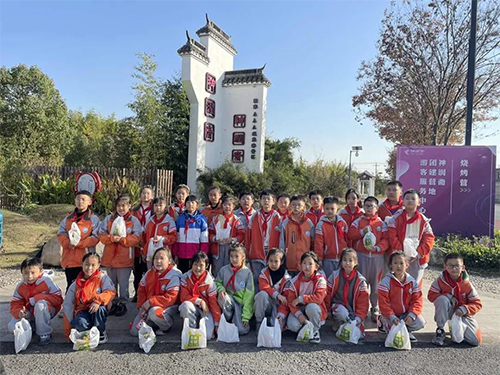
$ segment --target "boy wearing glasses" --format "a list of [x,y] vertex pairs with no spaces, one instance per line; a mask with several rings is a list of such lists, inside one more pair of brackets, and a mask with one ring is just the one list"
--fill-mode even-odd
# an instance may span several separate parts
[[443,273],[434,281],[429,290],[428,295],[428,300],[434,303],[435,309],[435,315],[434,319],[437,325],[436,333],[432,341],[432,343],[438,346],[444,346],[445,334],[444,327],[447,321],[452,318],[455,313],[460,318],[466,327],[464,334],[464,341],[473,346],[477,346],[482,342],[481,333],[474,315],[481,310],[482,304],[476,291],[470,282],[464,265],[462,256],[456,253],[448,253],[445,258]]

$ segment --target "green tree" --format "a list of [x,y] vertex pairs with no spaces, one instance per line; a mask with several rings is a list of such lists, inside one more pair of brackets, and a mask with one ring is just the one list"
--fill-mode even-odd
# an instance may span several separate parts
[[70,127],[67,112],[66,104],[55,87],[53,81],[36,66],[27,67],[26,65],[21,64],[10,69],[5,67],[0,67],[0,154],[5,162],[10,160],[23,165],[50,164],[56,165],[62,163],[65,155],[69,149],[73,132]]

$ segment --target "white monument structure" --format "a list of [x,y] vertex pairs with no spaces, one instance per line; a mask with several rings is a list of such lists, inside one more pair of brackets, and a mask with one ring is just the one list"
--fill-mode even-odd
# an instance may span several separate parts
[[199,38],[199,42],[187,34],[187,43],[177,50],[182,59],[182,81],[190,103],[190,116],[188,173],[187,184],[196,191],[196,178],[207,168],[216,168],[226,161],[244,165],[248,171],[263,172],[265,133],[265,121],[267,89],[271,84],[263,72],[265,67],[255,69],[233,70],[234,58],[237,52],[231,41],[231,37],[210,20],[207,15],[205,25],[196,32]]

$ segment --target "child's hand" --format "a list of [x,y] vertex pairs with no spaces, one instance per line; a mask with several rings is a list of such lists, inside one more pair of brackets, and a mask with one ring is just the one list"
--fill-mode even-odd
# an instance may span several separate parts
[[281,316],[277,317],[278,323],[279,321],[280,326],[283,325],[283,318],[284,317]]
[[27,317],[29,313],[29,311],[23,306],[22,310],[20,311],[18,315],[20,316],[18,317],[22,319]]
[[400,323],[400,319],[396,317],[392,320],[392,324],[394,325],[398,325]]
[[279,300],[282,304],[286,305],[287,304],[287,300],[286,297],[280,294],[277,296],[278,302]]
[[100,306],[101,305],[95,302],[93,302],[90,306],[88,311],[90,312],[88,313],[93,313],[97,312]]
[[162,236],[160,236],[156,235],[153,240],[154,243],[158,243],[162,238]]
[[215,326],[213,331],[212,338],[213,339],[215,339],[217,334],[218,328],[218,326]]
[[246,329],[249,327],[249,322],[247,321],[243,321],[242,324],[243,328]]
[[205,301],[202,299],[200,303],[200,307],[205,315],[207,315],[209,311],[208,307]]
[[225,291],[221,291],[219,294],[220,297],[224,299],[226,299],[227,296],[227,292]]
[[302,314],[303,315],[300,315],[298,319],[301,324],[303,325],[307,323],[307,321],[306,317]]
[[409,325],[413,323],[414,321],[413,316],[412,318],[409,314],[405,319],[406,320],[404,320],[407,325]]
[[292,301],[292,306],[295,307],[299,304],[299,298],[297,298]]
[[116,243],[120,241],[121,237],[116,235],[114,235],[113,238],[113,242],[114,242]]
[[455,308],[457,306],[458,302],[458,300],[453,296],[450,301],[453,307]]

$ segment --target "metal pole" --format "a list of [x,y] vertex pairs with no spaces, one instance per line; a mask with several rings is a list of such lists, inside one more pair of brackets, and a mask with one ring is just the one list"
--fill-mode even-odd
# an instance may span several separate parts
[[350,150],[349,163],[348,185],[348,188],[351,188],[351,162],[352,154],[352,150]]
[[469,44],[468,69],[467,84],[467,107],[466,122],[465,143],[466,147],[471,145],[472,133],[473,106],[474,94],[475,67],[476,53],[476,41],[477,7],[477,0],[472,0],[471,9],[471,26]]

